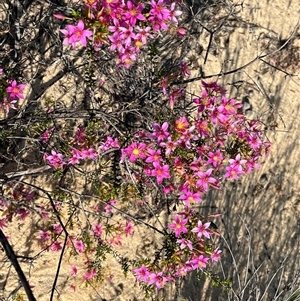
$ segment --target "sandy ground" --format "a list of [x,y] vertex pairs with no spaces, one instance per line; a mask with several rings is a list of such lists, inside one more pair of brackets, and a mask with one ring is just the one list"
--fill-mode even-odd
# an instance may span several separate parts
[[[216,265],[216,272],[220,273],[222,266],[226,277],[232,279],[234,291],[244,300],[272,300],[278,290],[285,298],[300,286],[298,276],[300,272],[299,258],[300,168],[299,141],[300,133],[299,122],[300,107],[300,34],[299,21],[300,9],[298,0],[282,1],[261,0],[237,3],[236,9],[240,12],[233,15],[226,27],[216,32],[205,65],[204,60],[209,39],[209,32],[203,31],[199,38],[198,45],[200,50],[192,49],[190,58],[194,65],[193,75],[197,76],[200,66],[204,76],[222,73],[238,68],[253,60],[253,63],[232,74],[213,77],[225,85],[232,97],[236,97],[240,100],[248,100],[252,107],[248,112],[251,118],[259,117],[265,124],[267,137],[272,143],[271,154],[261,164],[261,169],[235,183],[227,183],[223,190],[208,195],[201,211],[202,213],[221,212],[223,217],[216,222],[225,240],[220,240],[223,250],[223,256],[220,268]],[[144,300],[141,292],[133,277],[115,273],[117,265],[112,258],[108,266],[111,271],[102,285],[96,288],[77,288],[74,293],[66,283],[70,277],[67,258],[61,270],[54,300],[106,300],[123,301]],[[59,254],[44,252],[31,264],[25,261],[22,266],[34,288],[33,291],[38,301],[48,300],[56,270]],[[226,300],[226,294],[218,288],[211,288],[209,280],[197,280],[192,276],[182,282],[179,300],[208,301]],[[33,219],[30,224],[16,223],[6,231],[16,252],[25,256],[35,256],[38,252],[38,247],[30,241],[39,222]],[[130,253],[137,248],[137,256],[152,250],[152,246],[159,243],[153,233],[145,235],[138,227],[134,235],[149,243],[142,249],[139,239],[126,241],[123,245],[125,252]],[[17,285],[12,267],[2,262],[0,269],[0,300],[7,300],[8,295]],[[72,78],[62,90],[49,90],[53,97],[62,98],[66,91],[72,95]],[[174,287],[165,288],[161,295],[163,300],[170,301],[174,300]],[[188,86],[189,91],[195,94],[199,93],[199,83],[194,83]],[[231,292],[229,300],[238,300]],[[109,278],[110,273],[114,275],[113,283]],[[277,270],[279,275],[270,280]]]

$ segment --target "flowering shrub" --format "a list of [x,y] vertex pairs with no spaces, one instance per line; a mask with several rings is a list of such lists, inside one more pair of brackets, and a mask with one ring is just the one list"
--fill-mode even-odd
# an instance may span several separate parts
[[[44,220],[36,234],[41,249],[53,252],[68,252],[70,258],[78,261],[70,263],[71,289],[75,290],[81,284],[100,284],[105,277],[114,278],[103,266],[108,254],[112,255],[119,264],[124,273],[132,272],[148,296],[160,289],[167,283],[175,282],[192,271],[206,272],[213,263],[218,261],[222,252],[215,237],[219,235],[211,219],[221,216],[219,212],[203,216],[199,215],[199,207],[209,190],[220,189],[225,180],[235,180],[259,167],[259,159],[268,153],[270,144],[265,142],[259,120],[248,120],[243,113],[242,104],[235,99],[229,99],[224,89],[215,82],[207,83],[202,81],[203,94],[192,99],[193,110],[179,114],[176,110],[177,102],[186,97],[184,87],[173,83],[191,74],[187,62],[179,62],[177,70],[167,71],[157,70],[157,80],[150,86],[163,100],[167,99],[171,113],[168,119],[159,111],[155,116],[155,122],[136,131],[108,130],[109,126],[95,117],[95,112],[71,125],[65,120],[63,126],[55,121],[55,109],[46,109],[45,119],[36,126],[27,129],[29,138],[36,143],[42,156],[41,160],[53,171],[53,191],[27,183],[6,179],[7,190],[0,202],[1,211],[0,230],[5,228],[14,219],[24,220],[33,213]],[[92,0],[83,2],[80,10],[74,11],[71,18],[55,13],[57,19],[70,22],[60,32],[64,35],[63,44],[74,49],[79,46],[86,47],[91,58],[103,48],[115,54],[119,67],[131,67],[138,57],[143,47],[151,46],[151,42],[163,32],[175,27],[181,37],[186,31],[179,27],[179,19],[182,14],[180,2],[172,2],[165,0],[143,2],[111,0]],[[160,236],[161,247],[151,256],[138,259],[122,254],[122,245],[125,238],[135,235],[134,229],[139,224],[152,229]],[[24,84],[1,78],[0,86],[1,108],[8,113],[19,99],[23,99]],[[157,215],[164,209],[169,213],[166,225],[159,228],[135,217],[134,208],[150,207]],[[75,180],[82,176],[90,187],[81,191]],[[153,202],[154,194],[158,195],[158,203]],[[169,209],[173,205],[173,215]],[[39,196],[46,196],[46,200]]]
[[[127,265],[131,265],[138,281],[144,283],[146,291],[154,288],[159,289],[169,282],[184,276],[189,272],[195,270],[201,270],[219,259],[221,250],[210,241],[211,237],[219,233],[211,226],[210,219],[220,215],[215,213],[201,219],[195,209],[209,189],[220,189],[223,181],[228,178],[235,180],[259,167],[258,159],[268,153],[270,144],[264,141],[259,121],[255,120],[250,121],[246,119],[241,110],[242,105],[234,99],[227,99],[225,90],[216,83],[202,83],[204,89],[201,96],[193,99],[196,110],[194,117],[182,116],[171,121],[160,124],[154,122],[152,130],[137,132],[127,146],[121,148],[118,139],[108,136],[105,141],[99,142],[88,137],[87,133],[92,132],[81,127],[77,129],[75,137],[68,142],[68,149],[64,149],[64,154],[58,153],[52,149],[50,153],[43,156],[50,166],[56,169],[60,169],[78,164],[83,160],[95,160],[108,152],[121,151],[120,163],[129,167],[123,169],[126,175],[124,181],[133,187],[130,197],[136,199],[147,195],[151,196],[152,190],[158,190],[165,199],[175,200],[177,211],[173,220],[169,222],[168,228],[158,232],[163,235],[163,247],[153,262],[146,258],[139,261],[127,261]],[[113,246],[121,246],[122,235],[133,235],[132,225],[128,219],[125,225],[112,226],[108,224],[104,225],[98,221],[94,224],[90,237],[94,236],[98,240],[110,251]],[[116,214],[113,208],[119,208],[124,191],[120,190],[112,197],[106,197],[105,206],[96,207],[92,210],[111,215]],[[97,247],[93,246],[92,239],[89,239],[88,248],[84,248],[83,241],[78,239],[73,242],[73,247],[79,253],[89,252],[96,256],[94,260],[97,261]],[[85,280],[100,277],[101,271],[89,261],[87,265],[87,274],[93,272],[91,277],[83,276]],[[49,247],[53,251],[61,250],[63,244],[57,241]],[[41,238],[43,247],[50,238],[47,234],[47,239]],[[110,234],[106,239],[102,238],[103,230]],[[141,197],[137,187],[143,187],[143,194]]]
[[149,187],[149,193],[153,188],[156,182],[159,188],[166,197],[170,195],[178,199],[177,204],[181,204],[185,209],[176,214],[173,222],[169,224],[170,233],[167,237],[172,243],[171,252],[163,258],[159,270],[157,261],[155,266],[142,264],[141,268],[134,269],[138,281],[161,288],[164,283],[175,280],[190,271],[205,268],[212,262],[218,260],[221,251],[217,248],[212,249],[208,241],[212,235],[218,234],[215,230],[210,228],[209,217],[200,221],[193,209],[194,205],[202,202],[202,197],[210,189],[220,189],[222,182],[227,178],[237,180],[241,175],[246,174],[259,167],[258,159],[269,152],[270,143],[263,141],[263,133],[257,120],[248,121],[239,109],[243,106],[234,99],[227,99],[225,92],[217,83],[208,83],[202,82],[204,88],[202,96],[193,100],[197,107],[196,117],[191,120],[183,116],[169,123],[165,122],[161,125],[155,123],[152,131],[138,139],[122,150],[122,160],[138,163],[142,170],[132,171],[130,175],[136,183]]

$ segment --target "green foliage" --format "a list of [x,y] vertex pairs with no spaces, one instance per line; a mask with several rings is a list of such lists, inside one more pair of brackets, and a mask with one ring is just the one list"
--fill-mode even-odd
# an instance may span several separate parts
[[5,92],[5,80],[3,79],[1,80],[0,81],[0,99],[2,100],[3,97]]
[[71,14],[72,16],[73,17],[77,19],[79,19],[81,15],[81,13],[77,11],[74,10],[73,9]]
[[13,134],[9,131],[4,130],[0,128],[0,148],[5,148],[9,145],[9,141],[8,137],[12,135]]
[[13,301],[26,301],[25,294],[23,293],[17,293],[15,297],[14,296]]
[[172,257],[176,248],[176,243],[177,239],[174,234],[175,233],[171,233],[167,235],[166,234],[164,241],[164,245],[163,245],[165,252],[165,256],[166,260],[170,260]]
[[289,298],[285,300],[288,301],[296,301],[300,300],[300,289],[296,290],[290,297],[287,297]]
[[36,123],[32,123],[29,127],[25,128],[26,133],[29,137],[36,138],[41,136],[44,132],[44,131],[50,127],[50,121],[46,119],[44,119]]
[[238,137],[232,137],[231,141],[228,144],[226,149],[227,153],[231,156],[232,159],[236,157],[237,154],[241,154],[246,158],[247,158],[251,157],[251,153],[253,152],[252,148],[250,147],[245,139],[241,139]]
[[199,280],[200,280],[203,275],[204,275],[209,278],[212,282],[212,286],[221,288],[227,292],[230,290],[232,283],[233,282],[229,279],[223,279],[219,276],[213,273],[208,270],[199,270],[198,272],[197,270],[196,279]]

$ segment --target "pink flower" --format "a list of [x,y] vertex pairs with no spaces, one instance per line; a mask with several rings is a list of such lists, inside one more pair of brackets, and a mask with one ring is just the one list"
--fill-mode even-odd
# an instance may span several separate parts
[[106,151],[112,148],[117,148],[119,149],[120,147],[118,142],[118,138],[114,138],[109,136],[105,139],[107,140],[100,146],[100,150],[102,151]]
[[250,173],[253,169],[257,169],[260,168],[260,165],[256,162],[258,158],[252,158],[247,161],[245,169],[244,168],[244,173]]
[[241,159],[241,158],[240,154],[237,154],[235,158],[236,159],[230,159],[228,160],[231,165],[231,166],[235,166],[242,167],[240,166],[244,164],[248,161],[247,160]]
[[87,158],[93,160],[96,158],[97,158],[98,154],[94,148],[92,146],[91,148],[85,149],[84,148],[81,152],[81,155],[82,159],[86,159]]
[[92,31],[84,29],[84,22],[81,20],[80,19],[77,25],[78,26],[68,25],[65,27],[68,29],[64,30],[60,30],[62,33],[66,35],[66,39],[64,40],[63,44],[71,44],[74,49],[76,47],[76,43],[79,42],[86,48],[87,42],[86,38],[88,38],[92,36]]
[[[144,28],[138,27],[140,26],[135,26],[135,28],[138,32],[135,37],[135,41],[139,41],[143,44],[142,45],[146,45],[147,43],[147,38],[152,38],[154,37],[150,34],[151,28],[149,26]],[[142,46],[140,45],[135,45],[139,47]]]
[[247,140],[247,141],[250,147],[251,146],[255,151],[259,151],[261,147],[263,144],[259,137],[255,135],[253,136],[251,135]]
[[91,269],[86,271],[83,276],[84,280],[88,281],[92,280],[96,275],[97,277],[97,273],[95,268],[93,268]]
[[16,109],[14,110],[18,109],[13,105],[17,103],[17,101],[15,98],[14,100],[12,99],[3,98],[3,102],[1,106],[3,110],[5,110],[8,115],[10,109]]
[[153,162],[157,162],[159,163],[162,158],[161,157],[161,153],[160,149],[158,150],[148,149],[147,152],[148,158],[147,156],[146,162],[149,163]]
[[178,141],[178,145],[179,144],[184,147],[188,149],[191,149],[191,141],[197,141],[199,139],[198,136],[194,135],[193,133],[195,129],[195,126],[192,126],[190,127],[184,131]]
[[218,248],[214,250],[211,256],[211,260],[215,262],[218,262],[220,258],[220,254],[222,251]]
[[73,26],[71,25],[67,25],[66,28],[68,29],[62,29],[59,31],[65,35],[65,37],[63,41],[63,45],[67,45],[71,44],[74,50],[76,48],[76,44],[75,42],[71,43],[70,41],[71,35],[72,37],[72,33],[73,32],[69,31],[69,26]]
[[130,221],[126,221],[126,225],[124,229],[126,236],[132,236],[133,234],[133,226],[131,222]]
[[151,135],[150,133],[150,138],[155,139],[157,139],[158,144],[159,143],[166,139],[170,136],[170,133],[166,130],[168,130],[169,124],[166,122],[164,122],[161,127],[159,124],[155,123],[153,125],[154,131]]
[[85,247],[83,241],[81,240],[75,240],[74,245],[75,248],[78,253],[83,253],[85,251]]
[[45,143],[48,143],[51,136],[54,130],[54,127],[50,129],[46,129],[42,135],[40,136],[40,140]]
[[197,189],[197,192],[202,193],[200,194],[204,193],[204,190],[199,188],[200,187],[196,187],[196,178],[194,174],[191,174],[187,173],[183,175],[183,181],[179,187],[179,191],[184,192],[182,191],[189,190],[194,191],[192,190]]
[[95,223],[93,229],[94,234],[99,238],[101,237],[102,233],[102,225],[101,225],[97,223]]
[[7,87],[6,90],[10,95],[10,98],[13,99],[17,98],[22,99],[24,99],[24,95],[22,93],[26,85],[24,84],[19,84],[19,86],[15,80],[13,80],[10,86]]
[[217,107],[218,111],[225,114],[225,115],[229,114],[233,115],[236,114],[237,110],[243,106],[241,103],[236,103],[236,101],[237,100],[233,99],[228,100],[225,96],[222,96],[222,103]]
[[0,229],[4,229],[2,228],[7,227],[7,218],[0,218]]
[[155,15],[153,15],[148,18],[149,23],[150,22],[151,22],[152,28],[154,32],[158,32],[160,30],[164,30],[164,31],[168,30],[168,28],[167,21],[163,20],[164,19],[160,19]]
[[44,242],[50,240],[51,236],[51,232],[49,230],[45,231],[41,230],[39,232],[39,239],[43,241]]
[[164,276],[162,272],[157,272],[159,273],[151,273],[149,276],[148,284],[151,285],[151,284],[155,284],[156,288],[159,289],[163,287],[168,280],[169,282],[169,278]]
[[56,224],[52,224],[53,230],[54,233],[60,235],[63,231],[63,229],[61,225],[57,223]]
[[85,128],[81,126],[78,126],[76,133],[74,138],[72,138],[72,143],[77,145],[80,146],[86,141],[86,139]]
[[49,165],[55,168],[62,168],[65,163],[63,160],[63,155],[59,153],[57,153],[53,150],[51,150],[51,155],[49,155],[45,154],[44,156],[47,161],[48,161]]
[[180,244],[180,249],[183,249],[187,247],[188,247],[190,251],[191,250],[193,249],[192,242],[190,240],[186,239],[181,239],[177,240],[177,243]]
[[138,159],[145,159],[146,157],[146,155],[144,151],[146,147],[146,145],[145,143],[141,143],[133,142],[126,148],[122,150],[124,155],[126,155],[129,157],[129,161],[133,163],[134,162]]
[[211,222],[208,222],[204,224],[200,221],[198,221],[198,223],[197,227],[193,228],[192,231],[192,232],[197,233],[197,236],[199,239],[202,238],[203,235],[208,238],[210,238],[210,231],[206,229],[209,229],[210,223]]
[[125,16],[126,20],[129,20],[129,23],[134,27],[137,21],[138,20],[143,21],[147,21],[146,20],[145,16],[141,15],[143,14],[141,13],[144,8],[144,4],[140,4],[137,6],[136,6],[129,0],[127,3],[128,12],[125,13]]
[[216,109],[215,109],[210,112],[210,116],[211,120],[214,125],[215,126],[219,124],[219,121],[221,124],[225,124],[229,123],[230,119],[225,115],[221,113]]
[[209,152],[208,157],[209,155],[209,158],[207,162],[206,161],[206,165],[212,164],[215,168],[216,167],[224,160],[224,155],[223,157],[220,150],[215,151],[217,152]]
[[185,205],[188,206],[192,203],[200,203],[202,201],[200,193],[194,193],[190,191],[186,190],[185,190],[184,194],[179,197],[180,200],[183,200]]
[[177,120],[175,122],[175,131],[178,132],[182,133],[186,131],[190,126],[188,121],[186,117],[184,116],[181,117]]
[[137,277],[137,281],[143,281],[148,282],[149,277],[150,273],[147,267],[143,264],[141,267],[142,268],[138,268],[133,270],[134,274],[136,274]]
[[213,107],[213,105],[216,100],[216,98],[212,97],[211,98],[206,90],[205,89],[202,93],[202,96],[199,98],[197,98],[193,99],[193,102],[199,105],[198,108],[198,112],[199,114],[205,110],[206,109],[212,109]]
[[193,271],[193,268],[191,264],[189,263],[187,264],[186,264],[179,268],[176,273],[176,276],[181,277],[183,277],[187,275],[187,273],[191,271],[192,269]]
[[227,171],[224,175],[225,178],[231,178],[237,180],[240,174],[244,173],[243,172],[240,166],[236,165],[234,166],[230,166],[226,167],[226,171]]
[[169,226],[169,228],[173,230],[175,232],[175,236],[178,237],[182,234],[180,233],[187,233],[188,231],[189,230],[185,227],[186,223],[187,225],[188,219],[183,219],[181,220],[179,215],[175,215],[174,219],[174,223],[171,223]]
[[120,32],[120,28],[121,24],[120,23],[125,26],[127,24],[123,22],[116,18],[113,18],[112,20],[114,25],[112,25],[108,26],[108,30],[113,33],[113,36],[119,36]]
[[170,108],[173,110],[175,103],[176,99],[183,95],[183,89],[181,88],[179,88],[177,89],[172,90],[170,94],[169,93],[169,98]]
[[193,269],[203,268],[206,268],[207,264],[209,260],[209,258],[202,256],[204,255],[199,255],[201,256],[195,258],[191,260],[190,261],[191,265],[192,263]]
[[151,171],[151,175],[156,177],[157,179],[157,183],[160,184],[162,183],[163,179],[167,179],[171,178],[171,176],[169,172],[169,165],[164,165],[162,166],[158,163],[160,162],[153,162],[154,170]]
[[124,53],[125,49],[123,40],[120,35],[113,34],[115,35],[111,36],[108,36],[109,40],[112,42],[110,47],[110,51],[114,51],[117,50],[120,54]]
[[113,206],[115,206],[116,202],[116,200],[112,200],[108,201],[105,207],[105,209],[104,207],[106,213],[109,214],[113,213],[113,208],[114,210]]
[[132,42],[132,39],[135,39],[135,34],[132,26],[126,27],[121,27],[123,26],[119,27],[120,33],[120,37],[123,41],[124,45],[127,47],[131,46]]
[[176,4],[175,2],[172,2],[171,7],[170,5],[169,17],[172,22],[176,24],[178,24],[178,22],[177,17],[181,15],[182,13],[182,11],[177,10],[176,12],[175,8]]
[[122,238],[120,234],[117,234],[110,239],[110,244],[112,244],[120,246],[123,244],[121,242]]
[[174,162],[174,169],[175,173],[181,176],[185,174],[186,174],[185,164],[184,163],[182,159],[178,157],[175,157]]
[[80,150],[74,148],[74,149],[71,150],[71,153],[72,155],[69,160],[68,163],[72,165],[77,164],[81,163],[80,162],[80,159],[82,159],[82,155],[81,151],[78,151]]
[[196,183],[197,186],[203,188],[203,190],[207,192],[209,189],[209,184],[216,184],[217,180],[215,178],[211,177],[210,176],[213,170],[212,168],[204,172],[200,171],[197,173],[198,179]]
[[188,64],[187,63],[182,61],[181,63],[180,61],[180,71],[183,77],[184,76],[190,76],[191,74],[191,73],[188,68]]
[[62,249],[62,247],[61,242],[56,241],[50,246],[50,250],[53,251],[58,251]]
[[213,91],[218,93],[219,94],[224,95],[226,94],[226,90],[216,82],[213,82],[207,83],[202,80],[201,81],[202,85],[205,89],[208,92]]
[[196,124],[197,129],[199,134],[202,136],[208,136],[210,131],[209,126],[209,125],[208,121],[204,120],[205,121],[197,121]]
[[124,67],[129,68],[133,62],[137,60],[135,48],[129,45],[126,48],[125,46],[124,52],[118,55],[118,59],[119,58],[121,62],[120,61],[120,66],[126,66]]
[[164,4],[164,0],[159,0],[157,3],[153,0],[151,0],[151,4],[152,8],[149,13],[157,18],[157,19],[162,20],[168,20],[170,17],[170,10],[165,7]]
[[75,265],[71,265],[73,266],[70,266],[71,272],[71,276],[75,276],[77,273],[77,267]]

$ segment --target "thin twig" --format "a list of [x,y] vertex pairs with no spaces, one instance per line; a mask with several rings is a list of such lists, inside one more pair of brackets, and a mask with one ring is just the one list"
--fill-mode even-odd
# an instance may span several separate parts
[[300,25],[300,19],[299,19],[292,32],[288,39],[286,40],[284,44],[277,49],[271,52],[266,54],[262,54],[257,56],[249,62],[239,67],[229,71],[223,72],[216,74],[204,76],[203,75],[188,79],[179,81],[174,81],[176,82],[171,83],[171,85],[185,84],[197,81],[202,79],[206,79],[216,77],[227,75],[235,73],[244,69],[258,60],[263,60],[261,59],[266,58],[273,55],[281,50],[289,43],[296,33]]
[[[127,213],[126,212],[119,209],[113,205],[110,204],[110,206],[116,210],[117,212],[122,214],[137,222],[137,223],[141,223],[154,230],[159,233],[163,235],[167,234],[166,233],[147,223],[140,219],[138,219]],[[92,198],[93,198],[99,201],[104,204],[106,204],[106,202],[102,200],[102,199],[95,196],[92,196],[84,194],[80,194],[76,192],[66,188],[59,187],[60,190],[73,194],[77,196],[79,195],[83,197]]]

